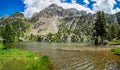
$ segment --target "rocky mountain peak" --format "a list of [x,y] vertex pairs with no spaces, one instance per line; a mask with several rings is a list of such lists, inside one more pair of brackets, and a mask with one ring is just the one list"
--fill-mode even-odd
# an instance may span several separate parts
[[61,7],[56,5],[57,4],[51,4],[51,5],[38,13],[41,17],[45,17],[48,18],[54,16],[62,16],[66,15],[66,10]]
[[42,17],[49,18],[53,16],[58,16],[63,17],[68,16],[81,15],[86,15],[87,13],[86,12],[82,10],[83,11],[80,11],[74,8],[66,9],[62,8],[62,7],[57,5],[53,3],[54,4],[49,5],[48,7],[36,14],[33,15],[35,16],[36,15],[38,17]]
[[52,4],[48,7],[59,7],[57,5],[53,3],[54,4]]

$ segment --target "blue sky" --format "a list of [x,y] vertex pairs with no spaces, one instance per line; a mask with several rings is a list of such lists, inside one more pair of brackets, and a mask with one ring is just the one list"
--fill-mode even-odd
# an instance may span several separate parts
[[99,10],[105,11],[107,13],[111,13],[109,14],[115,13],[120,11],[120,0],[60,0],[62,1],[58,0],[0,0],[0,17],[7,15],[10,15],[16,12],[23,12],[26,17],[30,17],[35,13],[40,11],[47,7],[51,4],[54,3],[60,6],[61,6],[66,9],[69,8],[75,8],[79,10],[84,10],[88,12],[95,12]]
[[24,10],[25,5],[24,5],[22,0],[0,0],[0,17],[6,15],[10,15],[16,12],[23,12]]

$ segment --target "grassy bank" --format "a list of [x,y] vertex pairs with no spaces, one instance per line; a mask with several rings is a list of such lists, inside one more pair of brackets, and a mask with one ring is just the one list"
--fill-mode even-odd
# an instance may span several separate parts
[[46,56],[42,56],[41,58],[38,54],[27,51],[22,50],[14,48],[8,49],[1,49],[3,46],[0,42],[0,70],[49,70],[49,58]]
[[120,48],[114,48],[110,50],[113,52],[115,53],[113,54],[120,55]]

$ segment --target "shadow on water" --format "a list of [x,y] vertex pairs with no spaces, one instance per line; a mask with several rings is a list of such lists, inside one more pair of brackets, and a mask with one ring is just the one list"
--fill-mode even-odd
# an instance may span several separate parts
[[28,50],[39,53],[41,55],[48,55],[50,57],[51,61],[51,62],[54,66],[54,69],[57,70],[120,70],[120,56],[115,55],[109,50],[113,47],[107,47],[109,46],[105,47],[85,46],[82,45],[82,46],[78,43],[48,43],[40,42],[42,43],[38,42],[30,42],[26,43],[21,43],[17,44],[18,48],[19,48],[23,49]]

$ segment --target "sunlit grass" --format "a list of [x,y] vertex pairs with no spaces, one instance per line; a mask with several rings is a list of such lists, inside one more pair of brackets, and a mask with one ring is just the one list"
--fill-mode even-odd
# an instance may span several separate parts
[[[37,53],[33,53],[29,51],[22,50],[14,48],[11,48],[7,49],[0,49],[0,70],[49,70],[49,66],[48,63],[49,65],[49,60],[48,56],[44,56],[40,57]],[[2,46],[4,45],[0,44],[0,48],[4,47]]]

